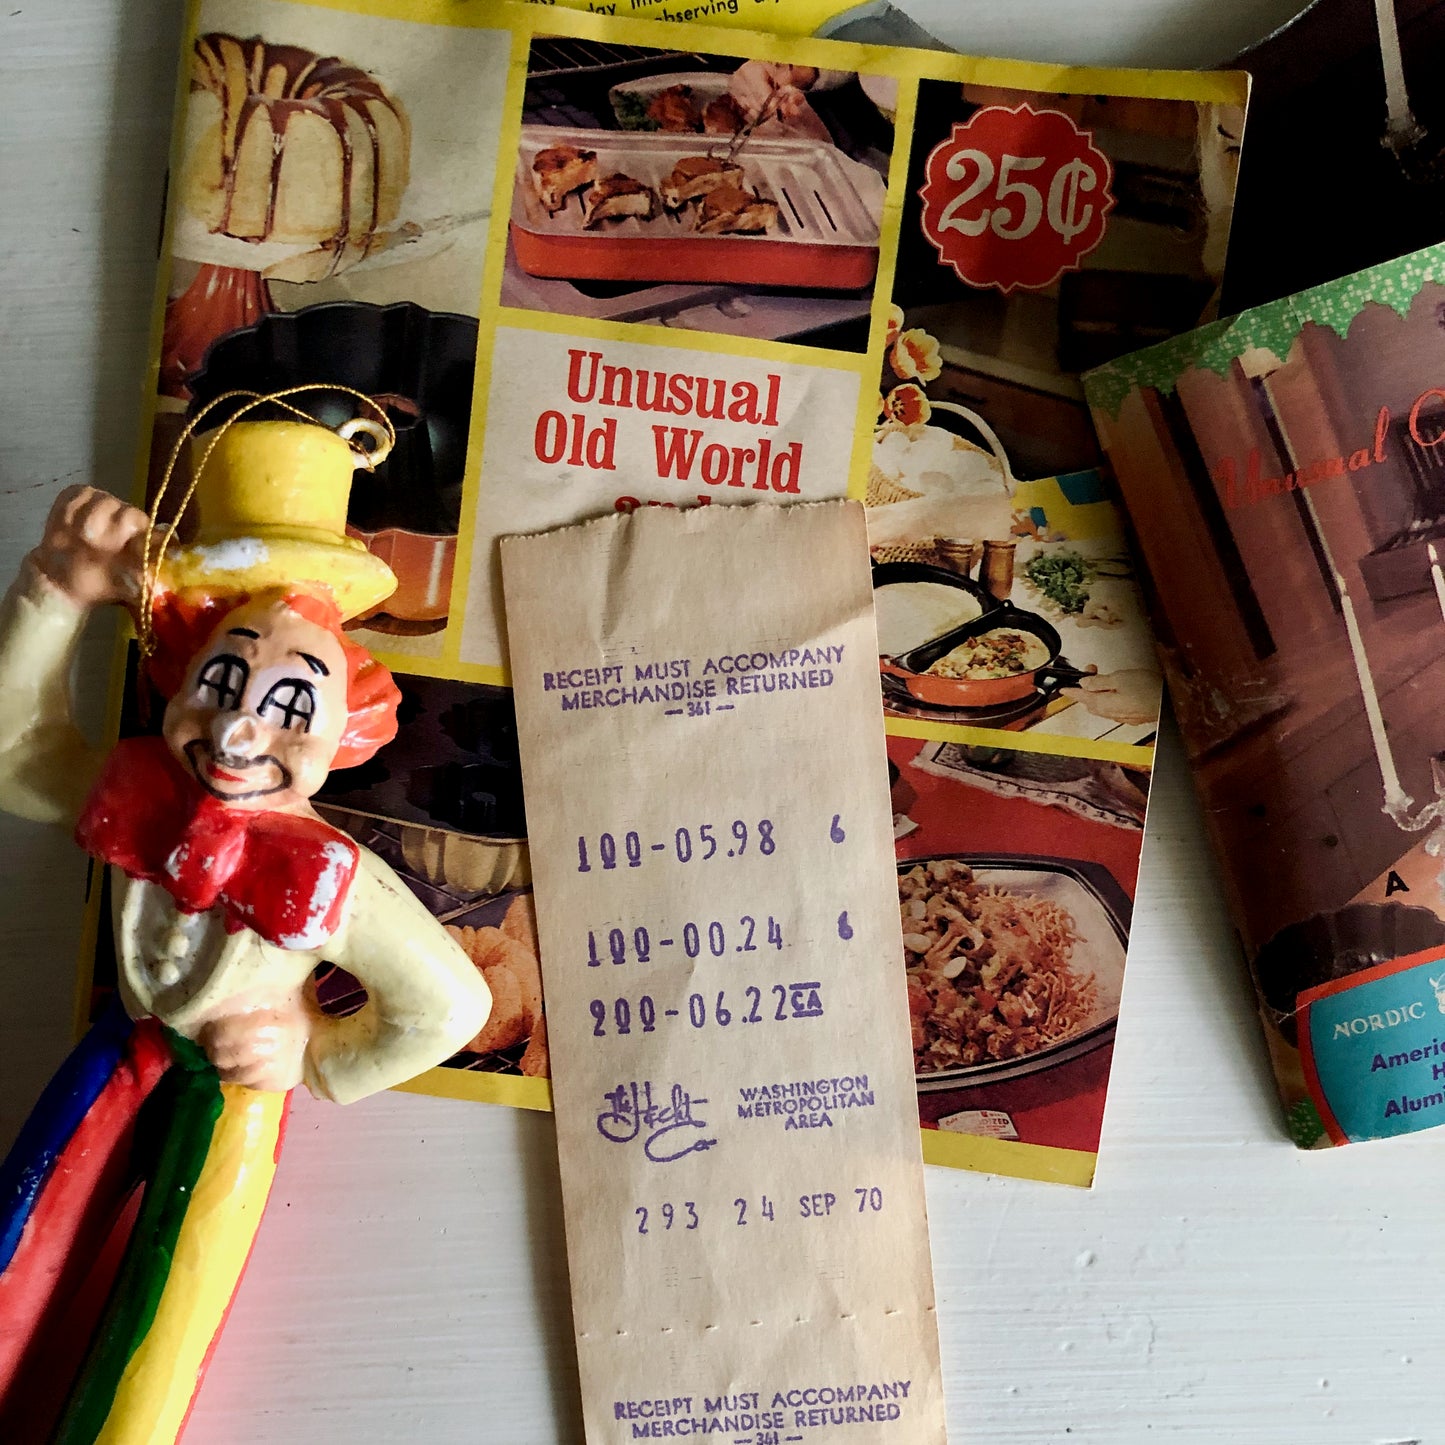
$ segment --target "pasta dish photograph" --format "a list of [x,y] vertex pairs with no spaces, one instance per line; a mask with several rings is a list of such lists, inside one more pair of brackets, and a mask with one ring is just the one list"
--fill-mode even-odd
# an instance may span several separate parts
[[1104,962],[1122,951],[1104,909],[1080,884],[1065,876],[974,867],[960,859],[933,859],[899,866],[899,898],[916,1073],[922,1078],[1025,1059],[1073,1041],[1111,1020],[1117,1011],[1117,980]]

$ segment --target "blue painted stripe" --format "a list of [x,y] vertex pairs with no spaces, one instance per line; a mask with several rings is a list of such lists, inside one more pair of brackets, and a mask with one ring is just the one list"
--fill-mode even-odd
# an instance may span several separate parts
[[0,1273],[8,1267],[18,1247],[25,1225],[60,1154],[120,1063],[134,1026],[118,1002],[114,1000],[60,1067],[46,1087],[0,1167]]

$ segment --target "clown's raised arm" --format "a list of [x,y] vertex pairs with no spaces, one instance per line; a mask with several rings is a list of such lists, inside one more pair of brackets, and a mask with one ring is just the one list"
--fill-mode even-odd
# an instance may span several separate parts
[[144,513],[105,493],[75,486],[62,493],[52,508],[40,545],[26,557],[18,576],[0,604],[0,809],[35,821],[73,824],[100,768],[103,754],[91,745],[74,724],[70,682],[75,653],[91,609],[102,602],[133,600],[139,580],[139,544],[148,520]]

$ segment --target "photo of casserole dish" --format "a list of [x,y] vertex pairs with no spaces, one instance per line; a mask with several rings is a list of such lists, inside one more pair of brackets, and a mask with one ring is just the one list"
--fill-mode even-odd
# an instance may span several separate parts
[[925,857],[898,863],[899,902],[918,1088],[932,1090],[1019,1076],[1081,1055],[1111,1039],[1121,996],[1131,903],[1109,873],[1097,864],[1015,855]]
[[889,656],[880,652],[880,671],[900,683],[912,697],[926,704],[960,709],[993,707],[1026,698],[1034,693],[1077,684],[1087,673],[1060,660],[1062,643],[1058,631],[1042,616],[1002,602],[972,620],[904,652]]
[[523,125],[514,185],[510,229],[515,260],[524,273],[543,278],[651,283],[709,283],[847,291],[869,287],[876,273],[883,192],[882,177],[834,147],[808,138],[754,136],[734,152],[729,137],[663,131],[626,131]]

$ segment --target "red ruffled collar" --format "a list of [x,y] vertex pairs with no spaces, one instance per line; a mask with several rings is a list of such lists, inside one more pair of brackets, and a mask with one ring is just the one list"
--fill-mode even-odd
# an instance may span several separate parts
[[337,930],[359,859],[358,846],[343,833],[318,819],[272,811],[252,811],[229,806],[206,793],[177,763],[161,737],[140,737],[121,741],[111,753],[81,815],[74,835],[82,848],[104,862],[117,865],[130,876],[166,887],[182,911],[201,912],[221,904],[229,930],[251,929],[272,944],[296,952],[318,949]]

